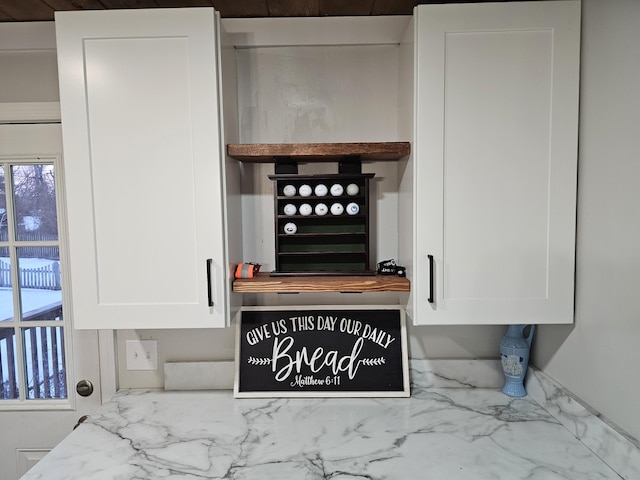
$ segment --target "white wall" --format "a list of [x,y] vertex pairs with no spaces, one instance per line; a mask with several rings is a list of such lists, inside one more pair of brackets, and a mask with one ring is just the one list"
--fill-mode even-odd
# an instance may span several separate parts
[[237,50],[239,94],[240,141],[244,143],[362,142],[371,141],[394,141],[397,136],[397,93],[398,48],[394,45],[350,46],[334,46],[258,47]]
[[1,24],[0,34],[0,103],[9,102],[59,102],[57,67],[55,47],[55,33],[53,22],[35,22],[22,24],[16,23]]
[[576,303],[575,324],[571,326],[543,326],[538,329],[532,360],[534,364],[591,406],[635,437],[640,439],[640,374],[638,370],[640,345],[640,102],[640,0],[583,0],[578,201],[577,232]]

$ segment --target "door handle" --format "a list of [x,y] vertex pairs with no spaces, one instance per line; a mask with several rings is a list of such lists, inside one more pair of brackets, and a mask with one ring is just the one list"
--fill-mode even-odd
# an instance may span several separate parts
[[81,396],[85,397],[89,396],[93,393],[94,389],[94,388],[91,381],[84,379],[78,382],[76,386],[76,392]]
[[89,415],[82,415],[78,420],[76,424],[73,428],[74,431],[78,426],[86,421],[89,417]]
[[434,303],[434,289],[435,291],[434,284],[435,277],[434,270],[434,259],[433,255],[428,255],[429,265],[429,282],[430,280],[429,293],[428,302],[432,304]]
[[207,259],[206,263],[207,281],[208,306],[213,308],[214,304],[212,292],[212,267],[213,259]]

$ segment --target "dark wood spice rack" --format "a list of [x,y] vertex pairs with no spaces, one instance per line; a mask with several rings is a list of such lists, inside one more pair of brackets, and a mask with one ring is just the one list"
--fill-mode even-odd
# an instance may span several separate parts
[[[229,156],[243,162],[254,163],[275,163],[275,175],[268,177],[274,181],[276,269],[271,275],[262,273],[255,279],[236,279],[232,290],[246,293],[353,292],[409,291],[410,284],[406,278],[376,275],[369,267],[369,180],[375,174],[361,174],[362,161],[397,161],[410,153],[410,144],[406,142],[369,142],[363,143],[253,144],[229,144],[226,149]],[[326,196],[300,196],[298,190],[304,183],[313,187],[322,182],[329,188],[336,182],[344,187],[353,182],[359,187],[358,195]],[[345,206],[353,201],[359,205],[358,215],[333,215],[329,212],[325,215],[299,215],[299,206],[306,202],[314,208],[319,203],[325,203],[329,208],[336,200]],[[338,162],[338,174],[326,175],[298,175],[298,163]],[[298,228],[295,234],[285,234],[284,224],[294,222]],[[283,192],[284,185],[295,185],[296,195],[287,197]],[[290,202],[296,207],[296,215],[285,215],[284,206]]]
[[[302,175],[292,174],[270,175],[269,178],[274,181],[274,191],[276,268],[271,275],[376,275],[369,267],[369,181],[375,174],[344,174],[328,175]],[[358,186],[358,195],[349,195],[345,192],[337,196],[330,193],[321,196],[315,195],[303,196],[298,193],[303,184],[314,188],[319,185],[323,185],[328,189],[334,185],[340,185],[344,191],[350,183]],[[329,210],[333,204],[341,205],[344,211],[336,216],[329,211],[322,215],[315,213],[316,206],[323,205]],[[349,204],[357,204],[359,213],[351,216],[346,212]],[[296,192],[295,196],[285,196],[284,191],[285,186],[293,186]],[[302,205],[308,205],[313,209],[312,213],[305,215],[299,213]],[[288,205],[294,205],[297,215],[287,215],[284,208]],[[295,225],[297,229],[295,233],[287,233],[286,225]]]

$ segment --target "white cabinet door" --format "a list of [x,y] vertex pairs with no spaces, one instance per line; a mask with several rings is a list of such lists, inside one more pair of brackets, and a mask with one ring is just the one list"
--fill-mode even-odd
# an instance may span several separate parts
[[76,328],[183,328],[224,326],[226,322],[227,264],[225,258],[222,169],[220,137],[215,10],[183,8],[143,10],[56,12],[56,27],[67,194],[73,304]]
[[412,277],[413,315],[415,324],[462,324],[569,323],[573,322],[580,14],[579,1],[543,2],[419,6],[416,11],[415,61],[414,190],[414,257]]

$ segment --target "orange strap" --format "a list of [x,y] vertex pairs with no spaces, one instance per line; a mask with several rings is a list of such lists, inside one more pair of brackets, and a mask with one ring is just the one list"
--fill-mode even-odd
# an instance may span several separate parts
[[254,278],[259,272],[260,268],[260,264],[251,263],[249,262],[244,262],[237,265],[235,273],[235,278]]

